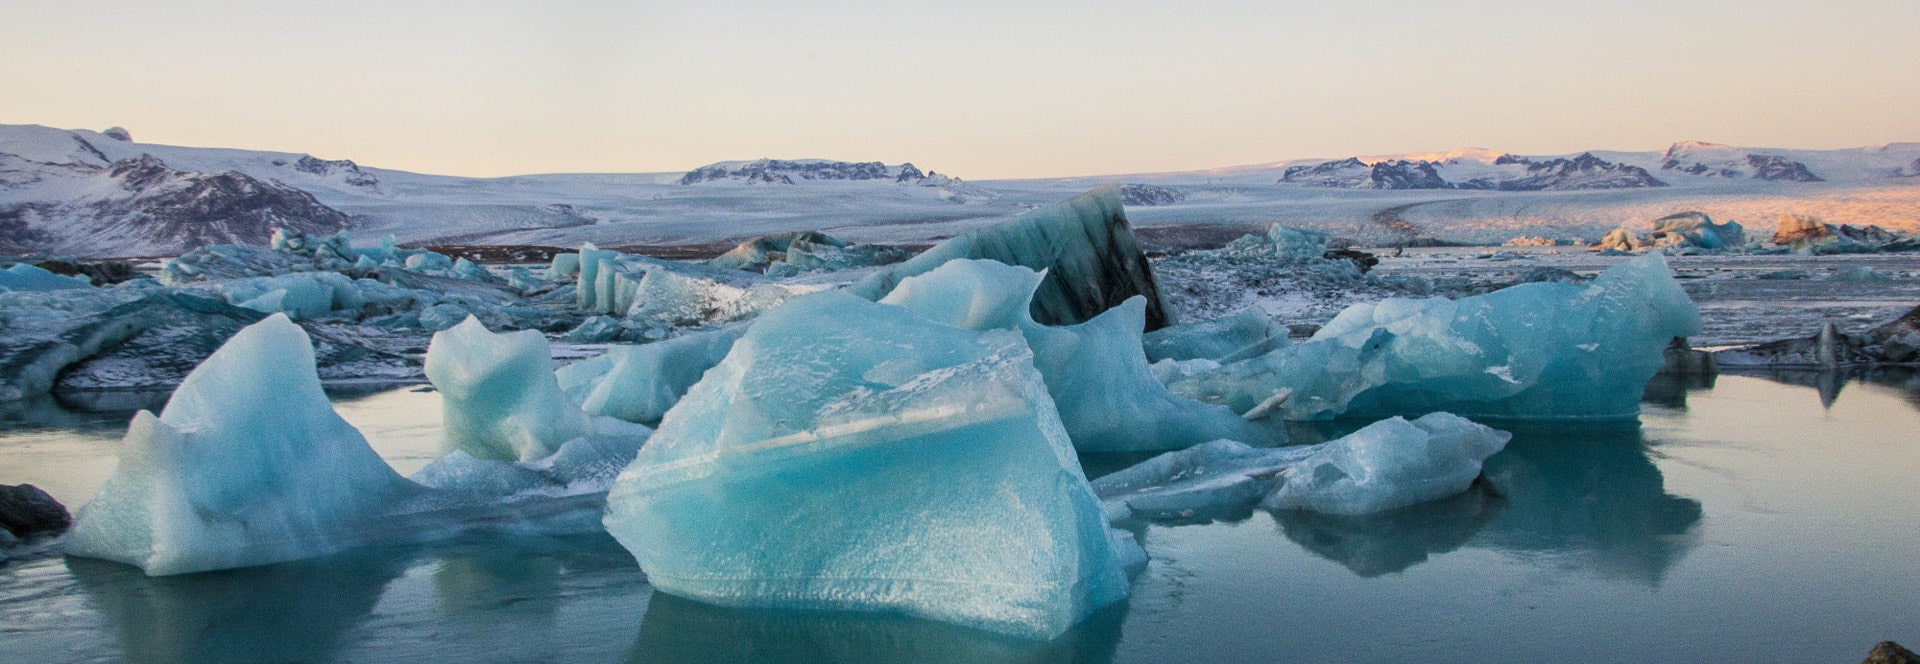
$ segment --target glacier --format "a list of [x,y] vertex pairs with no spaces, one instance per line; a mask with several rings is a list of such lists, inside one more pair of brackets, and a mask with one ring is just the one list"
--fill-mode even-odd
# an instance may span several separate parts
[[1670,274],[1664,256],[1653,253],[1615,265],[1588,284],[1557,282],[1527,283],[1460,300],[1393,298],[1347,308],[1309,339],[1257,357],[1225,364],[1204,360],[1162,360],[1154,369],[1175,393],[1245,411],[1288,392],[1277,412],[1292,420],[1398,415],[1446,411],[1473,417],[1525,419],[1603,419],[1636,417],[1644,385],[1659,369],[1670,340],[1699,333],[1699,312]]
[[1256,505],[1271,510],[1295,510],[1348,516],[1384,512],[1460,493],[1480,476],[1485,460],[1502,450],[1512,435],[1448,413],[1435,412],[1410,421],[1400,417],[1381,420],[1335,440],[1312,446],[1261,448],[1223,439],[1164,454],[1093,481],[1092,486],[1111,512],[1143,519],[1194,519],[1232,516]]
[[315,373],[313,349],[304,331],[280,314],[243,329],[186,377],[159,417],[145,410],[135,416],[122,443],[118,467],[92,500],[81,507],[65,546],[68,554],[119,561],[141,567],[153,576],[266,564],[333,552],[348,546],[349,533],[362,529],[388,506],[419,490],[397,474],[367,444],[365,438],[332,410]]
[[1098,607],[1123,599],[1128,589],[1123,563],[1137,556],[1117,550],[1024,339],[1014,330],[973,331],[930,321],[904,309],[834,291],[798,297],[758,318],[721,361],[666,414],[654,436],[616,481],[607,499],[606,528],[639,562],[654,587],[669,594],[727,606],[899,613],[1027,638],[1051,639]]
[[1221,406],[1202,403],[1171,393],[1152,373],[1141,350],[1146,300],[1137,295],[1081,324],[1055,327],[1038,324],[1030,317],[1030,304],[1045,274],[991,260],[955,259],[925,273],[903,279],[881,302],[904,307],[932,320],[970,330],[1013,329],[1025,337],[1074,446],[1081,452],[1104,452],[1178,449],[1222,437],[1264,442],[1284,442],[1284,432],[1257,427]]

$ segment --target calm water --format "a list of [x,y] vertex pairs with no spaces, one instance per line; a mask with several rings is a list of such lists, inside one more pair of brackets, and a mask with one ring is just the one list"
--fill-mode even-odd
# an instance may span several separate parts
[[[1710,386],[1657,385],[1638,427],[1518,428],[1514,442],[1486,468],[1494,487],[1397,513],[1362,519],[1253,512],[1231,521],[1147,528],[1142,535],[1153,560],[1125,606],[1104,612],[1054,643],[1035,645],[916,620],[836,614],[790,614],[721,609],[654,594],[629,556],[608,537],[476,539],[423,547],[365,550],[326,559],[156,580],[114,563],[44,556],[0,565],[0,662],[521,661],[590,662],[651,661],[1088,661],[1101,662],[1318,661],[1857,661],[1879,639],[1920,643],[1920,382],[1910,374],[1881,374],[1866,380],[1827,376],[1721,377]],[[158,395],[86,404],[42,402],[0,412],[0,483],[37,483],[71,505],[83,502],[111,470],[113,451],[130,407],[153,407]],[[431,461],[438,420],[435,394],[398,389],[337,394],[338,407],[402,473]],[[1095,473],[1120,461],[1089,459]]]

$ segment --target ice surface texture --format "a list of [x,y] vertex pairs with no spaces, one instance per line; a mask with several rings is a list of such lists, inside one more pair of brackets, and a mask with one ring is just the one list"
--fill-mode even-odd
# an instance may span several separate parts
[[730,351],[665,417],[657,433],[618,480],[608,498],[607,529],[637,558],[652,584],[668,593],[717,604],[771,608],[856,610],[901,613],[1025,637],[1051,638],[1091,611],[1126,595],[1126,581],[1099,509],[1025,342],[1014,330],[975,332],[926,320],[904,309],[832,292],[802,296],[760,317]]
[[1228,405],[1235,410],[1250,409],[1285,388],[1293,392],[1280,410],[1288,419],[1379,416],[1447,411],[1470,416],[1525,419],[1578,419],[1629,418],[1637,415],[1642,388],[1663,363],[1663,351],[1673,337],[1695,335],[1700,328],[1698,311],[1669,273],[1663,256],[1651,254],[1612,267],[1589,284],[1529,283],[1470,298],[1389,299],[1346,309],[1308,340],[1256,358],[1220,366],[1203,360],[1158,365],[1156,370],[1176,393]]
[[80,510],[66,546],[70,554],[125,562],[159,575],[258,565],[324,554],[350,545],[350,535],[387,505],[417,490],[380,459],[357,431],[332,411],[315,371],[313,350],[305,332],[280,314],[241,331],[185,379],[159,417],[144,411],[135,416],[123,441],[119,465],[99,493]]
[[1136,296],[1082,324],[1062,327],[1039,325],[1029,315],[1029,304],[1044,276],[1027,268],[986,260],[956,259],[926,273],[904,279],[881,302],[901,306],[939,322],[972,330],[1009,329],[1020,331],[1033,351],[1035,364],[1043,376],[1074,445],[1079,451],[1132,451],[1178,449],[1221,437],[1274,443],[1285,436],[1252,425],[1229,410],[1170,393],[1150,370],[1140,344],[1146,299]]
[[707,370],[720,362],[746,329],[744,324],[637,346],[615,346],[602,356],[570,365],[557,372],[562,389],[577,400],[587,413],[640,423],[657,423],[665,414]]
[[1148,261],[1137,246],[1124,212],[1118,184],[1090,191],[1061,204],[1036,210],[993,226],[951,238],[913,258],[886,269],[848,287],[851,292],[878,301],[904,279],[933,270],[954,259],[988,259],[1045,271],[1046,276],[1032,299],[1031,312],[1034,320],[1051,325],[1082,323],[1136,295],[1145,297],[1145,329],[1155,330],[1177,322],[1174,313],[1165,306]]
[[1256,448],[1232,440],[1219,440],[1159,456],[1093,482],[1094,489],[1115,511],[1151,518],[1192,518],[1229,515],[1249,508],[1256,503],[1265,508],[1349,515],[1383,512],[1459,493],[1467,488],[1480,473],[1485,460],[1503,449],[1512,436],[1448,413],[1432,413],[1411,421],[1398,417],[1379,421],[1337,440],[1306,447]]

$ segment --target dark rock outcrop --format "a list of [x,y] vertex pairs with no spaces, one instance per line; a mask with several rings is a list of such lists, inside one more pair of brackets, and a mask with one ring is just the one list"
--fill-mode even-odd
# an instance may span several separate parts
[[365,172],[351,160],[324,160],[308,155],[304,155],[293,164],[294,170],[314,175],[325,176],[340,175],[345,184],[365,188],[377,188],[378,180],[373,174]]
[[1824,180],[1811,172],[1804,164],[1787,160],[1783,157],[1772,155],[1749,154],[1746,161],[1753,170],[1751,178],[1760,180],[1800,182],[1823,182]]
[[1151,206],[1170,205],[1184,201],[1186,197],[1184,193],[1176,189],[1160,186],[1141,184],[1122,184],[1121,189],[1124,204],[1128,206]]
[[1496,165],[1525,165],[1525,173],[1522,177],[1507,179],[1481,178],[1454,185],[1458,188],[1509,191],[1537,191],[1664,187],[1668,185],[1640,167],[1610,162],[1587,153],[1572,157],[1540,161],[1505,154],[1495,161]]
[[761,159],[748,162],[722,162],[688,171],[678,183],[683,185],[727,181],[755,184],[795,184],[796,180],[852,181],[874,180],[908,181],[900,177],[906,173],[906,167],[897,172],[881,162],[850,162],[815,160],[787,160]]
[[72,519],[66,508],[44,491],[30,484],[15,485],[0,485],[0,527],[20,539],[36,536],[62,533],[71,525]]
[[95,286],[121,283],[139,277],[131,262],[121,261],[84,261],[48,260],[39,262],[35,265],[55,274],[70,276],[86,276]]
[[1892,641],[1884,641],[1875,645],[1861,664],[1920,664],[1920,656],[1913,652]]

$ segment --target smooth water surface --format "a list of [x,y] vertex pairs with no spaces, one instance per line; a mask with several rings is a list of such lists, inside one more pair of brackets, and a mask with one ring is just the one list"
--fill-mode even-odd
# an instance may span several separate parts
[[[154,579],[116,563],[42,556],[0,563],[0,662],[171,662],[1070,661],[1114,662],[1311,661],[1857,661],[1880,639],[1920,644],[1920,380],[1906,372],[1850,380],[1829,375],[1723,376],[1707,385],[1655,384],[1639,426],[1517,427],[1514,442],[1487,465],[1488,483],[1460,496],[1381,516],[1353,518],[1253,511],[1231,521],[1147,527],[1141,534],[1152,559],[1125,606],[1101,613],[1053,643],[1032,644],[923,621],[865,615],[767,612],[717,608],[653,593],[630,557],[610,537],[478,538],[427,546],[361,550],[329,558],[241,570]],[[0,411],[0,483],[32,482],[76,506],[107,476],[128,408],[157,407],[165,395],[29,404]],[[437,455],[437,394],[402,388],[337,393],[337,406],[402,473],[410,473]],[[1118,462],[1088,459],[1095,473]]]

